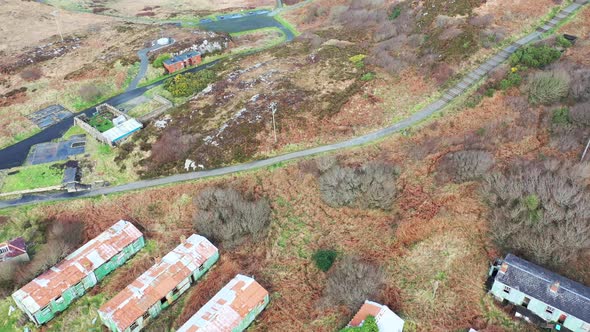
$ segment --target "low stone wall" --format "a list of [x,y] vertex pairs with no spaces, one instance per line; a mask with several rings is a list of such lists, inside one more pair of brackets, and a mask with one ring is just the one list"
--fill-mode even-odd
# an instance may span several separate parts
[[154,95],[153,99],[157,101],[163,105],[161,106],[149,113],[137,119],[137,120],[143,124],[144,124],[154,118],[159,116],[163,114],[171,108],[173,107],[173,103],[170,101],[158,95]]
[[87,117],[83,113],[82,115],[76,116],[74,119],[74,125],[80,126],[83,130],[84,130],[91,136],[98,141],[108,145],[113,146],[112,143],[107,140],[98,130],[91,126],[83,120]]
[[99,113],[108,112],[114,114],[116,118],[117,117],[122,116],[126,118],[126,119],[130,119],[129,118],[127,115],[120,111],[116,108],[108,104],[102,104],[96,107],[96,108]]

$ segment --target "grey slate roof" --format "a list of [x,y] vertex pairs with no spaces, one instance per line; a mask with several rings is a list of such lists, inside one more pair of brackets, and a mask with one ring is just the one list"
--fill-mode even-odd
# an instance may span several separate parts
[[[508,265],[508,270],[504,273],[498,272],[495,280],[500,282],[512,288],[520,291],[528,295],[568,314],[576,317],[586,322],[590,322],[590,287],[585,286],[511,254],[508,254],[504,260]],[[557,281],[560,283],[557,293],[550,292],[550,286]]]
[[189,51],[189,52],[181,54],[171,58],[164,61],[165,64],[169,65],[175,63],[184,61],[195,56],[200,55],[200,53],[196,51]]

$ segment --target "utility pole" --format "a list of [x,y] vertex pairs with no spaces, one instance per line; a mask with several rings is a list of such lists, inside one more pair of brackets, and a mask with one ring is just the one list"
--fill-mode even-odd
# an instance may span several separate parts
[[589,148],[590,148],[590,140],[589,140],[586,146],[580,161],[581,162],[583,161],[587,153]]
[[56,10],[51,13],[54,17],[58,33],[59,33],[62,43],[64,40],[58,20],[58,10]]
[[276,127],[275,114],[277,110],[277,104],[276,102],[272,102],[270,105],[270,107],[272,114],[273,129],[274,135],[275,145],[277,142]]

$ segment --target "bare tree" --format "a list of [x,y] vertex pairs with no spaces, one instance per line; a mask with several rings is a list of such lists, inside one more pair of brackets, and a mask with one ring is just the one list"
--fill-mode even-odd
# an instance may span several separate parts
[[577,101],[590,101],[590,69],[583,67],[578,67],[570,70],[571,80],[570,85],[571,93],[572,97]]
[[368,164],[356,169],[348,167],[333,166],[323,173],[319,179],[321,195],[324,201],[328,204],[335,207],[346,206],[350,206],[364,208],[377,208],[386,210],[391,209],[396,193],[396,180],[398,172],[394,166],[382,164]]
[[194,219],[194,227],[201,234],[215,241],[221,242],[225,247],[232,247],[241,243],[246,236],[251,236],[255,239],[260,239],[265,233],[266,229],[270,223],[271,211],[270,205],[267,199],[252,200],[248,200],[243,197],[241,193],[233,189],[210,188],[203,191],[195,200],[198,211]]
[[358,308],[367,298],[376,297],[383,283],[384,277],[382,270],[377,266],[362,261],[357,258],[346,256],[333,268],[328,277],[323,300],[328,306],[344,305],[352,310]]
[[83,100],[88,101],[88,102],[93,101],[100,97],[103,93],[99,87],[93,84],[86,84],[82,86],[81,86],[79,90],[79,93]]
[[484,189],[492,209],[490,217],[492,234],[496,242],[506,250],[518,253],[540,264],[550,264],[556,266],[572,260],[581,252],[590,248],[590,194],[584,182],[590,171],[590,166],[583,164],[564,164],[557,161],[549,161],[544,163],[522,163],[515,166],[504,174],[498,173],[488,176],[485,181]]
[[462,150],[460,151],[452,152],[445,155],[441,160],[438,166],[438,171],[449,175],[454,182],[459,183],[476,180],[482,176],[494,166],[494,159],[492,154],[486,151],[480,150]]
[[590,101],[586,102],[577,104],[570,109],[569,116],[571,121],[576,124],[582,124],[590,127]]

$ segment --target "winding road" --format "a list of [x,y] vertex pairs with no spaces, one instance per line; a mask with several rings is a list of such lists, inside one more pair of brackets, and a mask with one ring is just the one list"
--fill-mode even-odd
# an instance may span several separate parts
[[[73,125],[73,116],[57,123],[24,140],[0,150],[0,169],[7,169],[20,166],[24,163],[31,147],[34,145],[47,142],[61,138],[66,131]],[[222,20],[214,21],[208,23],[200,24],[200,27],[206,30],[233,33],[270,27],[274,27],[278,28],[285,33],[286,38],[286,42],[292,41],[294,37],[294,33],[266,12],[263,14],[258,14],[244,15],[237,18],[226,18]],[[162,84],[166,80],[161,80],[146,86],[132,89],[130,89],[99,104],[106,103],[114,106],[118,106],[143,94],[148,90]],[[144,71],[142,75],[137,75],[133,84],[137,85],[147,70],[147,54],[150,49],[142,49],[141,53],[145,52],[145,60],[140,56],[143,65],[140,69],[140,74]],[[211,67],[221,60],[216,60],[204,65],[196,67],[184,72],[175,74],[173,76],[189,72],[196,72]],[[89,116],[96,112],[96,105],[73,115],[85,114]]]
[[179,174],[161,178],[140,181],[112,187],[95,189],[90,191],[77,193],[63,193],[24,197],[20,199],[9,201],[0,201],[0,208],[4,208],[36,203],[77,198],[93,197],[110,194],[159,186],[240,172],[249,171],[279,163],[342,149],[360,146],[379,140],[421,122],[442,109],[460,95],[473,86],[492,70],[506,60],[513,53],[522,46],[534,41],[540,40],[544,34],[566,19],[582,6],[588,4],[589,0],[576,0],[575,2],[562,10],[550,21],[533,32],[500,51],[486,62],[466,75],[464,79],[446,92],[441,98],[404,120],[390,126],[369,134],[341,142],[286,154],[266,159],[217,169]]

